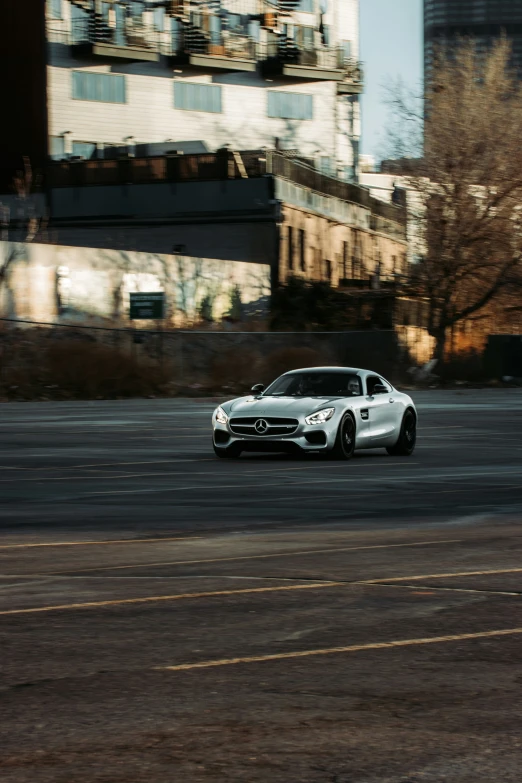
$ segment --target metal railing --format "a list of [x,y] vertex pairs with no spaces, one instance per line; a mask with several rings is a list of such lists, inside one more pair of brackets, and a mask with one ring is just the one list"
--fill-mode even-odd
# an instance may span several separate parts
[[273,41],[258,46],[259,59],[263,61],[323,69],[328,70],[340,70],[344,72],[346,78],[355,83],[363,83],[363,72],[362,63],[352,58],[347,58],[342,47],[336,47],[304,45],[298,45],[291,39],[284,38],[277,41]]
[[341,70],[345,80],[357,84],[362,84],[364,77],[362,63],[352,58],[347,58],[342,47],[310,46],[298,46],[291,38],[261,44],[247,35],[228,31],[210,32],[190,23],[184,23],[176,31],[164,32],[131,17],[122,24],[115,27],[108,24],[107,20],[96,14],[87,18],[73,21],[69,30],[60,25],[49,25],[47,31],[48,42],[77,46],[92,44],[107,44],[117,47],[153,51],[168,56],[179,57],[192,54],[262,62],[276,66],[285,65],[295,65],[323,70]]
[[171,46],[171,54],[176,57],[185,54],[193,54],[254,61],[258,59],[258,45],[255,40],[247,36],[227,31],[216,33],[207,33],[198,28],[193,28],[187,25],[172,37]]
[[120,47],[154,51],[161,51],[164,45],[165,34],[161,33],[152,26],[132,19],[127,19],[124,24],[115,27],[111,26],[102,18],[98,16],[91,16],[90,18],[74,21],[71,26],[70,38],[69,42],[71,45],[104,44]]
[[204,181],[261,177],[268,174],[284,179],[307,188],[311,191],[365,207],[372,212],[371,229],[378,232],[392,233],[401,238],[405,236],[406,210],[371,197],[369,190],[358,185],[324,174],[300,161],[288,157],[276,151],[264,151],[256,150],[236,152],[224,149],[215,153],[163,156],[141,158],[123,157],[117,160],[66,161],[51,163],[47,170],[47,183],[50,188],[118,184],[141,184],[163,182]]

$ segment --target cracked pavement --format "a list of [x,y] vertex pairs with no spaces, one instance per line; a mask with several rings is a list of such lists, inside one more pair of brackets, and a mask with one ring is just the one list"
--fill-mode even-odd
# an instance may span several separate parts
[[349,463],[250,455],[229,463],[213,459],[209,427],[211,403],[183,400],[154,400],[11,404],[0,406],[0,665],[0,780],[4,783],[223,783],[433,783],[519,782],[521,773],[522,635],[522,393],[518,390],[423,392],[414,395],[420,414],[419,445],[412,459],[391,458],[383,451],[359,454]]

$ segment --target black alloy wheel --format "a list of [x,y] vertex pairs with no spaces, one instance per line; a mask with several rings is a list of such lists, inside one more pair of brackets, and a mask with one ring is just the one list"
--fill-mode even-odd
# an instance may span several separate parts
[[396,456],[410,456],[414,451],[416,443],[416,430],[417,420],[413,411],[409,408],[404,415],[401,426],[399,437],[395,445],[386,449],[389,455]]
[[339,426],[335,444],[330,453],[330,458],[337,459],[349,460],[353,455],[355,449],[356,429],[355,422],[353,418],[350,414],[346,414]]

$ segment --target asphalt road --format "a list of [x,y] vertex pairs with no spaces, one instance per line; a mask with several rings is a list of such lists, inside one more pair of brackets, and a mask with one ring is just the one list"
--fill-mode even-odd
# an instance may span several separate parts
[[522,527],[522,391],[423,392],[414,395],[420,412],[419,444],[413,458],[390,458],[383,450],[359,454],[349,463],[250,455],[233,462],[215,460],[210,445],[210,402],[159,400],[8,404],[0,406],[0,748],[1,783],[222,783],[403,783],[519,781],[522,773]]

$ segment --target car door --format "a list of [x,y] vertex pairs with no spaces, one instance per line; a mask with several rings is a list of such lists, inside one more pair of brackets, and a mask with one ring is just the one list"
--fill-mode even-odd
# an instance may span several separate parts
[[[376,375],[366,376],[366,400],[368,407],[369,435],[372,446],[387,445],[395,442],[398,435],[397,423],[398,415],[398,405],[391,385],[381,377]],[[374,388],[377,384],[386,387],[386,392],[374,392]]]

